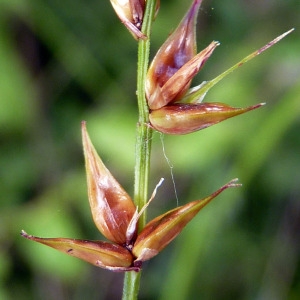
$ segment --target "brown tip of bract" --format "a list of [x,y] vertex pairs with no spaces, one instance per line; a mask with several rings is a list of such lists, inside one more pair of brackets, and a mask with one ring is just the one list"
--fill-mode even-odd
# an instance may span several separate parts
[[239,179],[237,178],[232,179],[231,181],[224,185],[225,188],[236,187],[241,187],[242,185],[243,184],[239,183],[238,182]]
[[263,103],[259,103],[252,106],[249,108],[252,110],[260,107],[266,105],[266,102],[261,102]]
[[22,237],[26,237],[24,238],[30,239],[30,236],[23,230],[22,229],[20,234]]
[[281,40],[293,31],[294,31],[294,28],[291,29],[284,33],[280,35],[271,41],[267,44],[262,47],[258,50],[256,52],[257,55],[261,54],[263,52],[274,45],[275,44]]

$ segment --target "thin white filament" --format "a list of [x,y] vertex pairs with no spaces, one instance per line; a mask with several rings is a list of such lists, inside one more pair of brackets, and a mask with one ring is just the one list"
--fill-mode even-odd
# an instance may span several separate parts
[[160,138],[162,145],[163,154],[165,158],[170,169],[171,177],[174,189],[174,192],[176,200],[177,208],[179,205],[179,201],[176,187],[173,171],[173,166],[170,161],[166,154],[165,149],[164,142],[163,138],[164,140],[164,136],[161,132],[160,137]]

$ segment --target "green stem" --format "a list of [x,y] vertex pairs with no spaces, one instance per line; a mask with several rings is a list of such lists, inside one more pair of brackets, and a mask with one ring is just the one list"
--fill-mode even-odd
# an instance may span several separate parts
[[[148,126],[149,122],[149,111],[145,95],[145,82],[149,60],[151,27],[155,12],[156,0],[147,0],[143,22],[142,31],[148,38],[145,40],[139,40],[138,45],[138,56],[137,79],[137,96],[139,116],[138,120],[136,138],[136,151],[134,193],[134,201],[137,207],[140,209],[147,203],[148,197],[148,187],[150,164],[152,129]],[[133,271],[131,272],[126,272],[124,279],[123,294],[122,300],[132,300],[137,299],[139,290],[141,272],[137,273]],[[144,212],[139,220],[139,231],[145,226],[146,220],[146,216]]]

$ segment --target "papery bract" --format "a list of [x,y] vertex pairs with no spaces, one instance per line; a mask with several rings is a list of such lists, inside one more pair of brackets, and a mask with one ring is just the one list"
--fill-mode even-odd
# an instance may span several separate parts
[[159,85],[156,90],[151,97],[152,99],[156,98],[155,102],[150,106],[150,101],[148,102],[151,110],[155,110],[168,105],[171,105],[175,102],[179,102],[187,91],[190,85],[193,78],[200,70],[203,66],[206,61],[210,56],[214,50],[219,44],[219,42],[213,41],[203,50],[195,56],[179,69],[160,89]]
[[88,184],[88,191],[91,209],[95,223],[102,234],[108,238],[112,243],[97,241],[63,238],[42,238],[33,236],[28,234],[22,230],[21,235],[30,240],[46,245],[69,255],[79,258],[96,266],[113,271],[140,271],[143,261],[150,259],[164,249],[182,230],[187,224],[203,207],[224,190],[230,187],[239,186],[236,179],[231,181],[209,196],[201,200],[195,201],[174,209],[160,216],[149,222],[139,234],[136,233],[136,227],[139,217],[148,206],[155,196],[157,188],[161,185],[163,178],[156,186],[148,203],[138,212],[129,196],[106,168],[98,155],[91,142],[87,132],[85,122],[82,122],[82,130],[84,151]]
[[[213,42],[205,49],[179,69],[161,88],[154,92],[153,97],[156,97],[155,103],[149,103],[150,111],[149,119],[151,127],[162,133],[171,134],[187,134],[210,126],[224,120],[257,108],[263,105],[264,103],[259,104],[245,108],[236,108],[220,103],[201,103],[209,90],[216,84],[229,74],[279,41],[295,29],[291,29],[277,37],[267,44],[249,55],[233,66],[210,81],[204,81],[199,85],[190,89],[178,99],[173,97],[180,91],[183,82],[190,80],[197,73],[200,66],[196,66],[198,61],[197,56],[201,55],[204,59],[203,64],[218,44],[217,42]],[[169,102],[165,102],[160,99],[176,99],[176,103]],[[158,94],[160,98],[156,98]]]
[[116,13],[122,22],[127,28],[136,40],[137,39],[145,39],[146,37],[141,31],[142,22],[144,14],[145,0],[110,0],[111,3]]
[[[218,42],[213,42],[196,56],[196,34],[195,29],[197,14],[202,1],[196,0],[191,7],[175,31],[170,36],[161,47],[155,56],[149,68],[147,75],[145,87],[146,87],[146,94],[148,105],[151,110],[160,108],[170,103],[177,101],[185,94],[189,87],[192,79],[199,71],[218,44]],[[180,72],[178,71],[182,68],[185,68]]]
[[[113,242],[120,244],[124,244],[128,241],[127,230],[129,224],[136,210],[135,206],[131,198],[116,180],[105,166],[100,158],[91,142],[86,129],[85,122],[82,122],[82,130],[83,144],[86,168],[88,191],[89,201],[94,221],[101,233],[108,239]],[[132,232],[132,236],[136,233]]]
[[30,240],[46,245],[71,256],[76,257],[94,265],[102,268],[114,271],[118,271],[139,270],[135,267],[131,267],[133,260],[133,256],[126,248],[119,245],[100,241],[81,240],[77,239],[59,238],[41,238],[29,235],[24,231],[20,234],[24,237]]
[[253,52],[245,57],[234,65],[223,72],[217,76],[213,79],[208,81],[204,81],[199,85],[189,89],[187,93],[180,99],[180,103],[201,103],[209,90],[213,87],[219,82],[238,68],[242,66],[247,62],[256,57],[274,45],[289,34],[295,29],[293,28],[278,36],[274,39],[259,49]]
[[149,222],[139,234],[132,251],[135,257],[137,257],[136,261],[145,261],[156,255],[164,249],[182,230],[195,216],[199,211],[224,190],[230,187],[235,187],[241,185],[236,183],[238,179],[234,179],[209,196],[203,199],[191,202],[185,205],[176,208],[156,218]]
[[[148,223],[138,235],[137,230],[137,224],[140,216],[148,206],[161,182],[156,187],[149,202],[138,212],[131,198],[116,180],[102,162],[90,140],[86,129],[85,122],[82,122],[82,130],[84,154],[85,159],[89,200],[94,222],[102,234],[113,243],[65,238],[43,238],[32,236],[22,230],[21,235],[25,238],[43,244],[102,268],[114,271],[140,271],[142,262],[151,259],[166,247],[183,229],[205,205],[227,188],[239,186],[236,179],[231,181],[206,198],[188,203],[157,217]],[[190,9],[178,27],[163,45],[155,57],[148,71],[146,86],[146,94],[150,111],[150,118],[151,126],[159,131],[170,134],[183,134],[202,129],[229,118],[260,107],[263,103],[245,108],[236,108],[220,103],[200,103],[209,89],[228,74],[243,64],[270,47],[292,31],[293,29],[283,34],[247,57],[211,81],[207,81],[195,88],[188,90],[192,79],[210,56],[219,43],[213,42],[196,56],[195,27],[197,13],[202,1],[194,0]],[[136,38],[146,38],[140,30],[142,25],[146,0],[110,0],[121,20]],[[156,1],[157,9],[160,1]]]
[[[137,39],[145,39],[147,38],[141,31],[145,10],[146,0],[110,0],[111,3],[115,11],[119,18],[136,40]],[[160,0],[156,0],[155,16],[156,16],[160,7]]]
[[149,115],[149,119],[152,127],[158,131],[167,134],[173,134],[178,135],[191,133],[208,127],[230,118],[260,107],[265,103],[262,103],[252,106],[244,108],[235,108],[222,103],[211,103],[189,104],[174,103],[176,104],[169,105],[157,110],[153,110]]

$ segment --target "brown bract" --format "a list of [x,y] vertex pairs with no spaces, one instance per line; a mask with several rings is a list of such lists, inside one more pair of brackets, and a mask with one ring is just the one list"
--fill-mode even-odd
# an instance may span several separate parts
[[294,30],[292,29],[279,36],[258,50],[249,55],[233,66],[210,81],[204,81],[199,85],[190,89],[191,82],[194,77],[201,69],[207,60],[219,44],[219,42],[213,41],[206,48],[196,55],[195,27],[197,14],[202,1],[200,0],[194,0],[189,10],[179,25],[161,47],[155,56],[148,70],[146,79],[145,88],[146,97],[150,113],[149,118],[150,126],[161,133],[177,135],[191,133],[218,123],[224,120],[252,110],[262,106],[264,103],[244,108],[235,108],[222,103],[201,103],[209,90],[217,83],[229,74],[276,43]]
[[[111,3],[117,15],[123,24],[124,24],[135,39],[144,39],[148,38],[141,32],[145,10],[146,0],[110,0]],[[156,2],[156,12],[155,16],[156,16],[160,7],[160,1],[158,0]]]
[[[105,166],[96,151],[92,143],[86,130],[85,122],[82,122],[82,133],[84,153],[86,169],[88,192],[89,201],[94,221],[98,229],[105,237],[111,241],[122,245],[126,243],[127,239],[127,228],[136,210],[135,206],[131,198],[121,186]],[[131,234],[134,235],[135,231]]]
[[139,216],[149,204],[155,195],[156,190],[163,180],[156,187],[148,203],[142,208],[138,214],[134,204],[129,196],[115,179],[104,165],[93,146],[88,135],[85,122],[82,122],[82,129],[84,152],[85,156],[88,187],[88,191],[91,209],[94,221],[99,230],[111,243],[106,242],[65,238],[43,238],[32,236],[23,231],[20,233],[23,237],[48,246],[67,254],[81,259],[94,265],[102,268],[114,271],[140,271],[143,261],[150,259],[164,249],[182,230],[186,225],[201,209],[226,188],[237,186],[236,179],[230,182],[208,197],[201,200],[195,201],[174,209],[156,218],[148,223],[139,235],[136,231]]
[[191,84],[191,80],[201,68],[215,47],[210,46],[210,49],[205,52],[207,53],[201,52],[201,55],[197,55],[193,62],[193,66],[189,66],[183,71],[177,75],[177,72],[186,64],[196,56],[196,31],[195,29],[197,14],[202,1],[196,0],[192,5],[183,19],[175,30],[163,44],[155,56],[149,68],[147,75],[145,87],[146,87],[146,96],[148,103],[149,109],[158,109],[181,98],[186,92]]
[[152,127],[158,131],[167,134],[171,134],[175,135],[186,134],[194,132],[208,127],[230,118],[258,108],[265,104],[262,103],[244,108],[237,108],[221,103],[211,103],[189,104],[183,104],[175,103],[175,104],[166,106],[158,110],[155,110],[150,113],[149,118]]
[[185,205],[176,208],[162,215],[157,217],[148,223],[138,236],[133,248],[133,254],[137,257],[136,261],[146,261],[156,255],[166,247],[183,229],[195,216],[199,211],[224,190],[231,187],[241,186],[236,183],[238,179],[234,179],[209,196],[203,199],[191,202]]
[[114,271],[122,271],[137,270],[137,268],[132,267],[133,257],[131,253],[125,248],[119,245],[100,241],[81,240],[77,239],[59,238],[41,238],[30,235],[28,235],[25,231],[21,231],[21,235],[26,238],[53,248],[67,254],[78,258],[96,266]]
[[141,28],[144,14],[145,0],[110,0],[111,3],[117,15],[133,36],[136,39],[144,39],[147,37],[141,32]]
[[[99,230],[111,243],[106,242],[65,238],[43,238],[32,236],[22,230],[21,235],[27,239],[49,246],[69,255],[76,257],[102,268],[114,271],[140,271],[143,261],[149,260],[165,248],[197,214],[208,203],[227,188],[239,186],[236,179],[231,181],[206,198],[185,204],[157,217],[148,223],[138,235],[137,226],[139,218],[154,197],[158,184],[147,204],[138,212],[131,198],[108,170],[97,153],[88,135],[85,122],[82,122],[82,135],[87,178],[88,196],[94,222]],[[292,31],[293,29],[283,34],[247,57],[211,81],[205,82],[187,92],[192,79],[210,56],[219,43],[213,42],[196,56],[195,35],[196,16],[202,0],[194,0],[193,4],[179,26],[163,45],[155,57],[148,72],[146,87],[147,98],[150,110],[150,117],[151,126],[161,132],[169,134],[185,134],[202,129],[232,117],[260,107],[263,103],[245,108],[235,108],[222,103],[200,103],[208,90],[228,74],[244,63],[266,50]],[[145,0],[111,0],[119,17],[136,38],[146,38],[140,31],[145,5]]]

